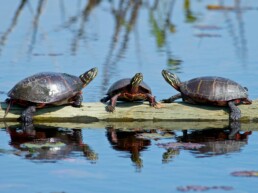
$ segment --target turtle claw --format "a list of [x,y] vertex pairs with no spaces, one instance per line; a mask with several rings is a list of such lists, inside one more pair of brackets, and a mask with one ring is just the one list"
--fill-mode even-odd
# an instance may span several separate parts
[[156,104],[152,104],[151,106],[157,109],[164,107],[165,106],[160,103],[154,103]]
[[75,96],[75,100],[72,105],[73,107],[80,108],[82,106],[83,96],[80,94],[79,94]]
[[150,106],[158,109],[163,107],[163,105],[155,101],[155,100],[154,98],[154,102],[150,102]]
[[241,117],[241,112],[239,111],[240,112],[234,111],[230,113],[230,120],[235,121],[239,120]]
[[110,105],[106,106],[106,111],[109,112],[114,112],[115,111],[115,107]]

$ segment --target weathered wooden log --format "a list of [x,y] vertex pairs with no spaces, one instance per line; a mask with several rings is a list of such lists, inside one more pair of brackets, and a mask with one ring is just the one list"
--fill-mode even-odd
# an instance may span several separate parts
[[[92,103],[83,103],[82,108],[75,108],[71,106],[65,106],[51,107],[40,109],[39,108],[35,114],[34,119],[37,122],[77,122],[84,123],[100,121],[110,121],[114,122],[121,121],[215,121],[228,121],[229,117],[229,109],[225,107],[225,108],[209,106],[191,105],[184,102],[167,104],[162,104],[163,107],[157,109],[149,106],[147,102],[143,103],[118,103],[115,112],[112,113],[106,112],[105,107],[107,105],[97,102]],[[242,115],[241,122],[258,122],[258,100],[254,100],[252,105],[239,105]],[[22,108],[16,106],[12,106],[5,120],[6,121],[16,121],[21,114]],[[7,103],[1,103],[0,116],[0,121],[4,119],[4,114],[7,107]]]

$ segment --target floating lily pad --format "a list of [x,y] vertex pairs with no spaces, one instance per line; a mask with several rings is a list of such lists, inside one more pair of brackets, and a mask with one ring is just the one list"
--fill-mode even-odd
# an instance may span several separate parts
[[160,147],[167,149],[181,149],[179,148],[188,149],[198,149],[205,146],[204,144],[194,143],[186,143],[174,142],[171,142],[167,143],[159,143],[157,144],[159,148]]
[[137,134],[136,136],[137,138],[146,139],[159,139],[170,138],[174,137],[174,135],[169,133],[164,133],[166,134],[160,133],[140,133],[142,134]]
[[215,190],[224,190],[226,191],[233,190],[233,187],[229,186],[206,186],[192,185],[188,185],[190,186],[178,187],[177,186],[177,190],[180,191],[184,192],[191,191],[200,191]]
[[235,171],[237,172],[232,172],[231,175],[239,177],[258,177],[258,171]]
[[66,145],[65,143],[59,142],[54,143],[48,142],[43,144],[35,143],[24,143],[23,146],[27,148],[33,149],[40,148],[49,148],[62,147]]
[[192,27],[199,29],[200,30],[218,30],[223,29],[221,27],[213,25],[196,25]]
[[215,34],[203,33],[199,33],[194,35],[199,38],[218,38],[223,37],[219,34]]

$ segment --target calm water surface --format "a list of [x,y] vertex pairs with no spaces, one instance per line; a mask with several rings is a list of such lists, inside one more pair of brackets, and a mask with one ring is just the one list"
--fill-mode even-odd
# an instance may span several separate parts
[[[199,76],[214,75],[227,77],[249,88],[250,99],[258,99],[257,83],[258,65],[257,23],[258,11],[258,3],[254,0],[218,1],[214,0],[198,1],[191,0],[177,1],[101,1],[97,0],[81,1],[55,0],[24,1],[9,1],[0,7],[0,63],[1,67],[0,82],[0,100],[5,100],[7,92],[21,79],[35,73],[44,71],[65,72],[78,76],[92,67],[98,67],[99,73],[97,77],[84,91],[84,101],[99,101],[110,85],[119,78],[131,77],[137,72],[143,72],[145,81],[149,84],[158,100],[168,97],[176,93],[163,79],[160,73],[162,69],[168,69],[177,74],[183,81]],[[258,192],[258,177],[236,177],[233,172],[244,171],[258,171],[258,136],[256,124],[244,124],[240,132],[230,135],[229,130],[224,124],[215,128],[210,128],[213,123],[187,123],[187,131],[184,123],[171,123],[171,129],[154,128],[151,124],[149,128],[116,128],[108,126],[89,128],[81,124],[59,125],[31,125],[26,127],[15,123],[5,125],[1,122],[0,139],[0,192],[41,192],[45,193],[64,192],[68,193],[93,192],[161,192],[200,191],[205,190],[209,192]]]

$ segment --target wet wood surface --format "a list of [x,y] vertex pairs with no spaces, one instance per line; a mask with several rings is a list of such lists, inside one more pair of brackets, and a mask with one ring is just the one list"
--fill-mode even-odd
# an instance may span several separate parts
[[[42,122],[34,121],[34,126],[41,128],[59,128],[82,129],[95,129],[112,128],[116,129],[132,131],[139,130],[148,130],[152,129],[167,130],[187,130],[191,129],[191,130],[214,129],[230,129],[230,125],[228,121],[208,121],[210,122],[202,121],[134,121],[126,122],[102,121],[85,123],[63,122]],[[240,124],[240,129],[244,131],[258,131],[258,124],[254,122],[245,122]],[[13,127],[21,128],[23,126],[17,122],[0,122],[0,128]]]

